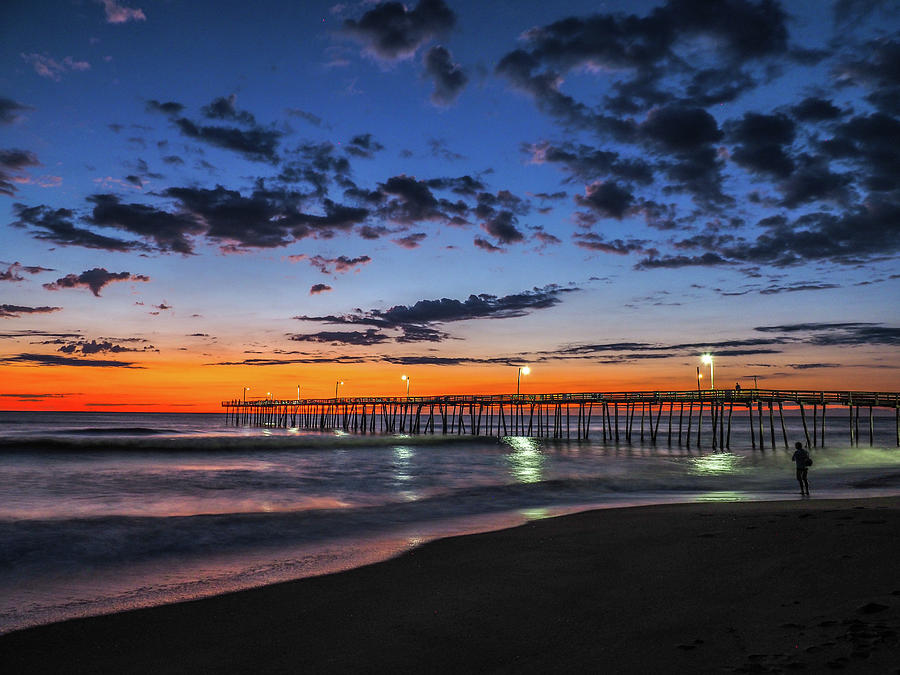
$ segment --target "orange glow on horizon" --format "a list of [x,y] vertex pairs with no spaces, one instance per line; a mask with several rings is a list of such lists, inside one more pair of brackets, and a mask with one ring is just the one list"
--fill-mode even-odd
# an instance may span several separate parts
[[[144,368],[96,368],[65,366],[3,366],[2,410],[24,410],[154,412],[218,412],[222,401],[242,398],[243,388],[248,386],[247,400],[263,398],[270,391],[273,398],[295,400],[299,383],[301,398],[332,398],[336,380],[343,380],[338,397],[387,396],[405,397],[407,383],[400,378],[404,373],[412,380],[411,396],[515,393],[518,365],[460,365],[456,366],[322,363],[261,366],[241,365],[231,366],[205,365],[186,355],[181,358],[148,362]],[[520,393],[693,390],[697,388],[696,365],[678,357],[666,366],[659,361],[609,365],[585,361],[533,363],[528,377],[521,377]],[[884,369],[847,368],[837,381],[834,370],[817,373],[813,371],[760,377],[759,388],[890,391],[897,389]],[[717,361],[716,388],[729,389],[739,380],[745,389],[754,387],[745,367],[730,367],[725,358]]]

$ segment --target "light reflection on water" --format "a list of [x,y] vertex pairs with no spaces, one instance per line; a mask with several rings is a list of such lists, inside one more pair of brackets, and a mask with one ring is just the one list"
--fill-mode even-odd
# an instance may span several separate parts
[[742,468],[743,458],[727,452],[689,458],[689,472],[695,475],[708,476],[721,476],[731,474],[737,474]]
[[507,456],[507,460],[510,466],[510,474],[518,482],[524,484],[540,482],[543,478],[543,467],[545,459],[538,439],[527,437],[507,437],[502,440],[510,447],[511,451]]

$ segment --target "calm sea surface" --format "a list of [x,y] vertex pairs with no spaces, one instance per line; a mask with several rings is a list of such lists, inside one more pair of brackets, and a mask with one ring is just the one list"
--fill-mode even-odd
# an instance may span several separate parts
[[[791,461],[778,428],[778,449],[759,450],[751,449],[746,417],[734,416],[730,451],[667,446],[662,423],[659,441],[604,442],[598,426],[589,441],[558,441],[520,437],[395,436],[227,427],[223,415],[83,413],[0,413],[0,632],[56,620],[199,597],[288,579],[345,569],[389,557],[430,539],[509,526],[533,519],[591,508],[672,502],[799,498]],[[814,448],[810,479],[813,498],[900,495],[900,459],[893,416],[875,419],[874,446],[868,446],[868,419],[861,420],[862,446],[848,447],[848,418],[829,411],[825,448]],[[799,419],[787,418],[789,441],[804,439]]]

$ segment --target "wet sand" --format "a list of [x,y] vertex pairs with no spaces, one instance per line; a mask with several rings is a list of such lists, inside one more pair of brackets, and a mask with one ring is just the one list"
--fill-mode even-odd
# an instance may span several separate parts
[[342,573],[284,583],[196,601],[54,624],[0,636],[0,671],[8,673],[413,672],[604,672],[626,673],[785,672],[801,668],[807,672],[900,673],[900,498],[831,501],[814,499],[777,502],[689,504],[602,510],[537,521],[510,530],[438,540],[385,562]]

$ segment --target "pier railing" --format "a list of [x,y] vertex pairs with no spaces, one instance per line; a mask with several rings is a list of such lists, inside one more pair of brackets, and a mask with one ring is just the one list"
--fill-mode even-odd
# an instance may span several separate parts
[[896,444],[900,447],[900,393],[890,392],[755,389],[668,390],[664,391],[587,392],[524,394],[477,394],[399,397],[346,397],[295,399],[259,399],[222,401],[228,424],[315,429],[342,429],[355,432],[429,433],[566,438],[589,438],[593,419],[604,439],[630,441],[639,432],[642,441],[646,432],[654,444],[660,436],[660,421],[667,411],[664,433],[668,443],[672,444],[677,421],[677,444],[700,445],[704,432],[704,412],[706,408],[707,443],[719,448],[730,447],[732,420],[735,409],[748,412],[752,447],[766,448],[766,415],[768,419],[768,446],[776,447],[776,408],[784,446],[789,447],[784,418],[785,405],[798,407],[808,447],[825,445],[825,421],[828,408],[848,408],[850,445],[860,444],[860,408],[868,411],[868,444],[874,443],[874,409],[893,410],[896,430]]

